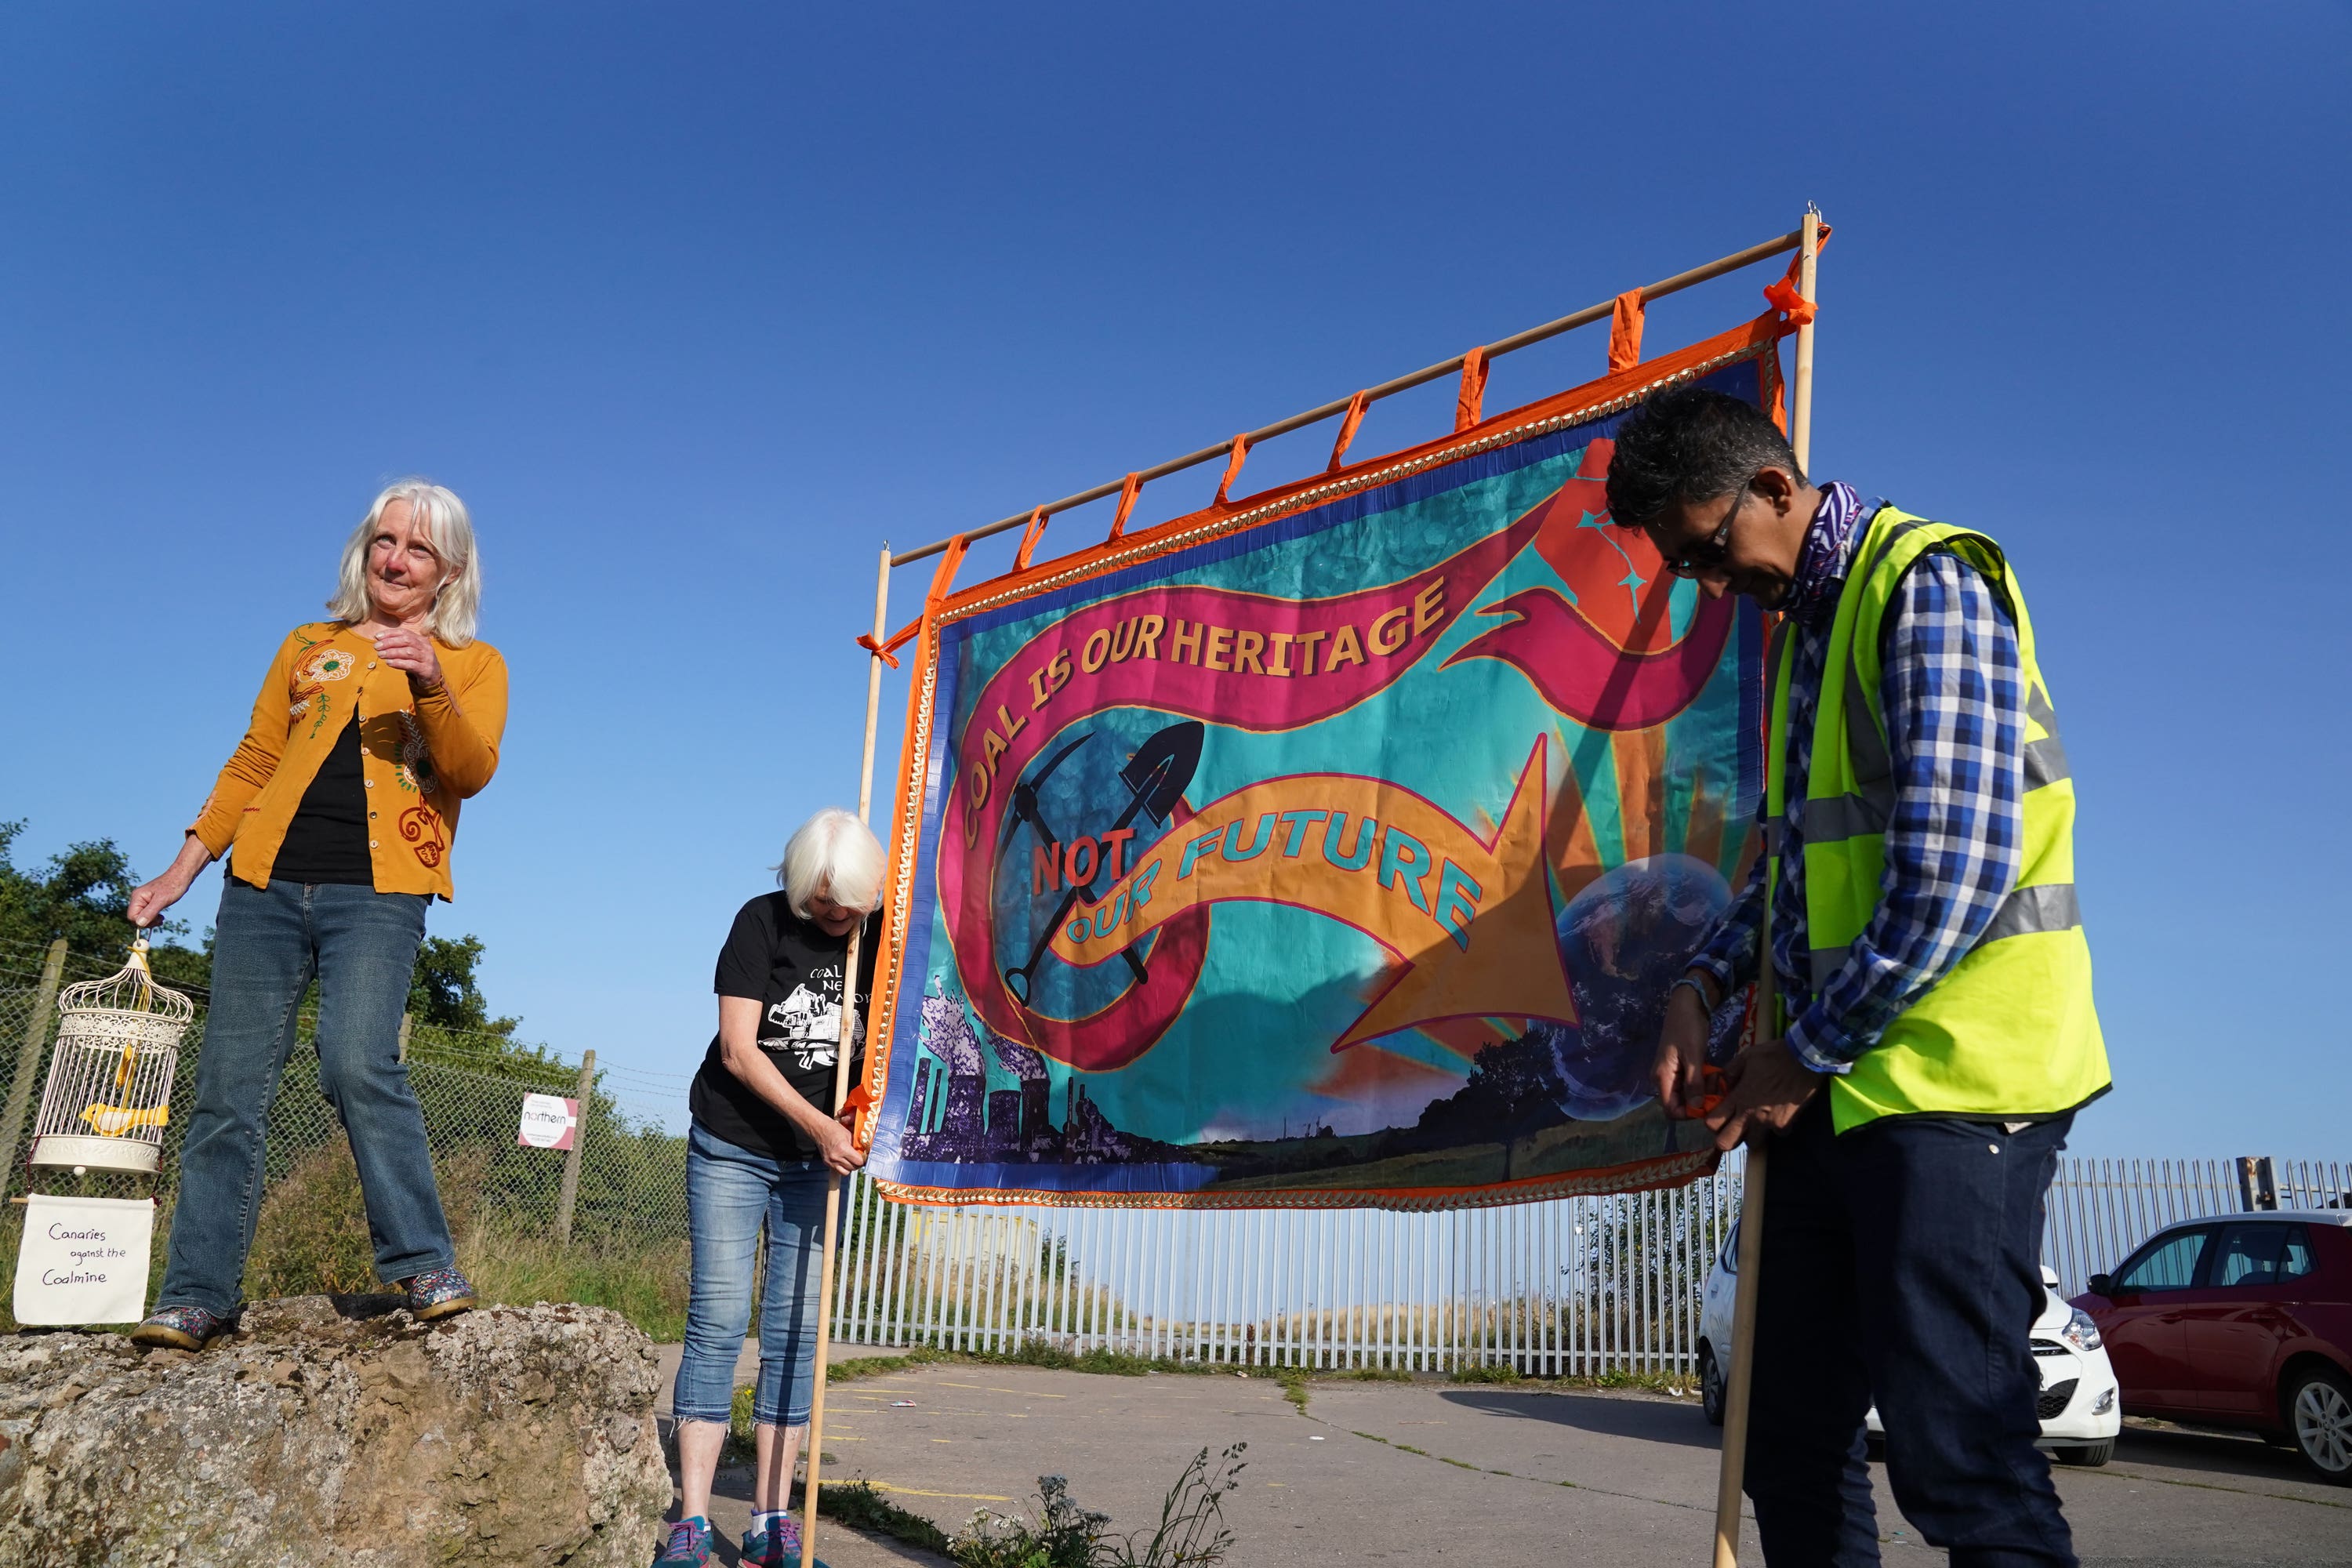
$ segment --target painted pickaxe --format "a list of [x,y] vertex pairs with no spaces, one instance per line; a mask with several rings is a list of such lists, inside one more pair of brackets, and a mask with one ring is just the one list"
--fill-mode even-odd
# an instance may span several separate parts
[[[1149,738],[1119,773],[1132,797],[1110,827],[1113,834],[1127,827],[1141,814],[1164,824],[1171,817],[1197,771],[1204,737],[1204,725],[1193,720],[1167,726]],[[1104,868],[1099,863],[1084,884],[1072,883],[1040,934],[1025,964],[1004,972],[1006,987],[1025,1005],[1033,973],[1047,952],[1054,934]],[[1024,784],[1016,789],[1013,806],[1046,842],[1059,842],[1037,811],[1033,784]],[[1130,945],[1120,952],[1139,983],[1147,976],[1143,961]],[[1078,743],[1071,742],[1038,777],[1038,782]]]

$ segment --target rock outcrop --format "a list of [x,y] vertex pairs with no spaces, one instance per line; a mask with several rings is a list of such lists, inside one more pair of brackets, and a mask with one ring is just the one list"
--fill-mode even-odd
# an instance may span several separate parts
[[653,1344],[614,1311],[568,1305],[483,1309],[432,1325],[419,1324],[391,1298],[304,1297],[249,1305],[238,1331],[199,1353],[144,1351],[110,1333],[45,1332],[0,1340],[0,1563],[29,1565],[235,1564],[239,1568],[394,1568],[451,1563],[641,1566],[649,1557],[671,1487],[653,1415],[657,1375]]

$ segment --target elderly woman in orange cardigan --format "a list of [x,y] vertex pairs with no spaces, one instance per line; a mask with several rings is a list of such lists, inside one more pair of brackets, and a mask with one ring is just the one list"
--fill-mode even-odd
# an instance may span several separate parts
[[156,922],[213,858],[229,857],[216,925],[211,996],[163,1286],[155,1310],[131,1335],[139,1343],[196,1351],[233,1322],[261,1198],[266,1113],[296,1037],[298,1006],[314,978],[320,987],[316,1035],[322,1088],[345,1125],[360,1176],[379,1275],[396,1285],[420,1320],[442,1317],[473,1305],[471,1289],[457,1268],[417,1103],[398,1055],[398,1032],[431,899],[452,897],[450,857],[462,805],[494,775],[508,704],[507,669],[497,649],[475,638],[481,574],[467,510],[446,488],[408,479],[383,489],[345,546],[330,621],[299,626],[282,641],[256,700],[251,723],[165,873],[135,890],[129,915],[140,926]]

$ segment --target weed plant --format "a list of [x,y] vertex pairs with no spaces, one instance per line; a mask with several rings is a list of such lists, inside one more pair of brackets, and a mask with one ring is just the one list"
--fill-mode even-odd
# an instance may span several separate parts
[[1208,1448],[1200,1449],[1167,1493],[1156,1528],[1122,1536],[1109,1534],[1110,1516],[1084,1508],[1069,1496],[1067,1478],[1051,1475],[1039,1477],[1038,1506],[1034,1519],[975,1510],[965,1530],[950,1542],[946,1553],[961,1568],[1192,1568],[1223,1563],[1234,1537],[1221,1515],[1223,1498],[1238,1487],[1246,1443],[1235,1442],[1212,1465]]

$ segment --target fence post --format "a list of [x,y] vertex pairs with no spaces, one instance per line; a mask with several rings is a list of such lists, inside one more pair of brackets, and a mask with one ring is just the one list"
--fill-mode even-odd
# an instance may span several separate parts
[[5,1197],[16,1173],[18,1149],[34,1079],[37,1076],[68,950],[67,940],[58,937],[49,945],[43,963],[34,1004],[20,1046],[17,1063],[4,1112],[0,1112],[0,1197]]
[[397,1050],[396,1060],[404,1064],[411,1037],[413,1023],[413,1014],[404,1010],[397,1033]]
[[572,1145],[568,1152],[560,1190],[555,1225],[559,1246],[569,1247],[583,1150],[589,1129],[595,1058],[593,1049],[585,1051],[576,1087],[578,1111]]

